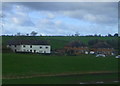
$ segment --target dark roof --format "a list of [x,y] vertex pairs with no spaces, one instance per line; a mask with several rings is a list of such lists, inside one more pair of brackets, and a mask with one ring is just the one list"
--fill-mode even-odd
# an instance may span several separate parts
[[9,45],[25,45],[23,44],[28,45],[49,45],[49,43],[48,42],[44,40],[45,41],[41,40],[26,40],[14,39],[15,40],[10,40],[6,43]]
[[73,41],[69,43],[64,47],[85,47],[86,45],[80,41]]
[[112,48],[108,43],[104,42],[100,42],[96,43],[96,44],[91,47],[93,48]]

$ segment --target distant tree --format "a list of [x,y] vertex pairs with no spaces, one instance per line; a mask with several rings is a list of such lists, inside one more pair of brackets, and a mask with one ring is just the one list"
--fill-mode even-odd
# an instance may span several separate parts
[[42,36],[42,34],[39,35]]
[[99,40],[97,39],[93,39],[95,40],[89,40],[88,43],[89,46],[93,46],[94,44],[98,43]]
[[93,37],[93,35],[87,35],[85,36]]
[[89,46],[92,46],[98,43],[99,42],[106,42],[103,40],[93,39],[95,40],[89,40],[88,43]]
[[73,36],[75,35],[70,35]]
[[117,49],[118,47],[118,41],[119,43],[118,39],[110,39],[106,41],[106,42],[112,46],[112,47]]
[[31,34],[31,36],[36,36],[37,34],[37,32],[33,31],[29,34]]
[[29,36],[29,34],[26,34],[26,36]]
[[114,36],[118,37],[118,33],[115,33]]
[[111,37],[113,35],[109,34],[108,33],[108,37]]
[[81,47],[86,46],[84,43],[78,40],[74,41],[73,41],[69,43],[68,42],[68,46],[73,47]]
[[97,34],[93,35],[96,37],[97,37]]
[[99,34],[99,37],[101,37],[101,34]]
[[20,36],[21,34],[19,31],[16,36]]
[[118,53],[120,56],[120,37],[118,37]]
[[77,32],[76,31],[75,36],[80,36],[79,32]]

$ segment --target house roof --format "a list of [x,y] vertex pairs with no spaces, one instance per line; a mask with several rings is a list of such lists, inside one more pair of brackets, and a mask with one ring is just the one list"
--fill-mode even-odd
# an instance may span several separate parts
[[96,44],[91,47],[93,48],[112,48],[112,46],[105,42],[100,42],[96,43]]
[[9,45],[25,45],[23,44],[28,45],[49,45],[49,43],[48,42],[44,40],[45,41],[41,40],[26,40],[14,39],[15,40],[10,40],[6,43]]

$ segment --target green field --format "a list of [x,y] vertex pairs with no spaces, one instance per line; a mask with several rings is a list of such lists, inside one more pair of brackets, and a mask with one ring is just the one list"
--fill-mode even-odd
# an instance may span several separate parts
[[[110,56],[103,58],[96,58],[95,55],[89,55],[69,56],[64,56],[50,55],[30,54],[10,53],[6,53],[5,51],[2,55],[2,66],[3,80],[3,84],[78,84],[81,82],[87,82],[92,83],[96,81],[103,81],[106,83],[113,83],[113,81],[118,80],[118,73],[117,75],[118,69],[118,59],[115,58],[115,56]],[[88,41],[91,40],[95,39],[106,40],[116,39],[117,41],[117,37],[84,37],[60,36],[56,37],[56,36],[47,37],[49,36],[36,36],[32,37],[26,36],[19,36],[21,37],[15,36],[3,36],[2,39],[2,45],[5,46],[6,46],[8,40],[11,40],[15,38],[19,39],[30,39],[47,40],[50,44],[53,50],[54,49],[58,49],[62,48],[67,44],[72,41],[77,40],[79,40],[88,45]]]
[[[78,83],[78,81],[86,81],[105,80],[117,80],[117,73],[116,73],[118,70],[118,59],[115,59],[117,58],[111,56],[104,58],[97,58],[93,55],[89,55],[71,56],[48,56],[36,54],[25,54],[7,53],[3,53],[2,63],[3,65],[3,76],[6,77],[18,77],[29,76],[33,76],[35,77],[24,79],[3,79],[3,83],[6,84],[13,83],[11,84],[17,83],[22,84],[24,83],[29,84],[30,81],[31,85],[33,83],[40,83],[38,84],[45,83],[54,83],[52,84],[59,83]],[[101,73],[110,72],[113,74],[104,74],[99,76],[99,74]],[[91,74],[97,73],[97,72],[99,73],[98,75],[94,75],[94,78]],[[78,76],[82,74],[85,76],[80,77]],[[76,76],[70,76],[72,75],[78,75]],[[42,76],[42,75],[46,75],[47,76]],[[54,76],[54,75],[58,75],[59,76]],[[50,75],[52,76],[49,76]],[[66,77],[67,76],[69,77]]]
[[3,45],[6,45],[7,41],[10,40],[17,38],[18,39],[29,39],[33,40],[31,39],[43,40],[47,40],[50,44],[52,48],[53,49],[57,49],[62,48],[67,44],[72,41],[77,40],[79,40],[88,45],[88,41],[91,40],[95,39],[106,40],[110,40],[114,39],[118,40],[118,37],[90,37],[78,36],[74,37],[76,36],[32,36],[34,37],[28,36],[4,36],[3,35],[2,40]]

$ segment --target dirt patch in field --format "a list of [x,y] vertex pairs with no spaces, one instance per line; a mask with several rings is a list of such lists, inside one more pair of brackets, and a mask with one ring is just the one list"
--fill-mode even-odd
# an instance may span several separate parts
[[75,76],[82,75],[86,74],[84,75],[89,74],[108,74],[117,73],[119,72],[109,71],[100,71],[98,72],[87,72],[73,73],[66,73],[52,74],[38,74],[24,75],[4,75],[3,74],[2,79],[18,79],[31,78],[36,77],[49,76]]

